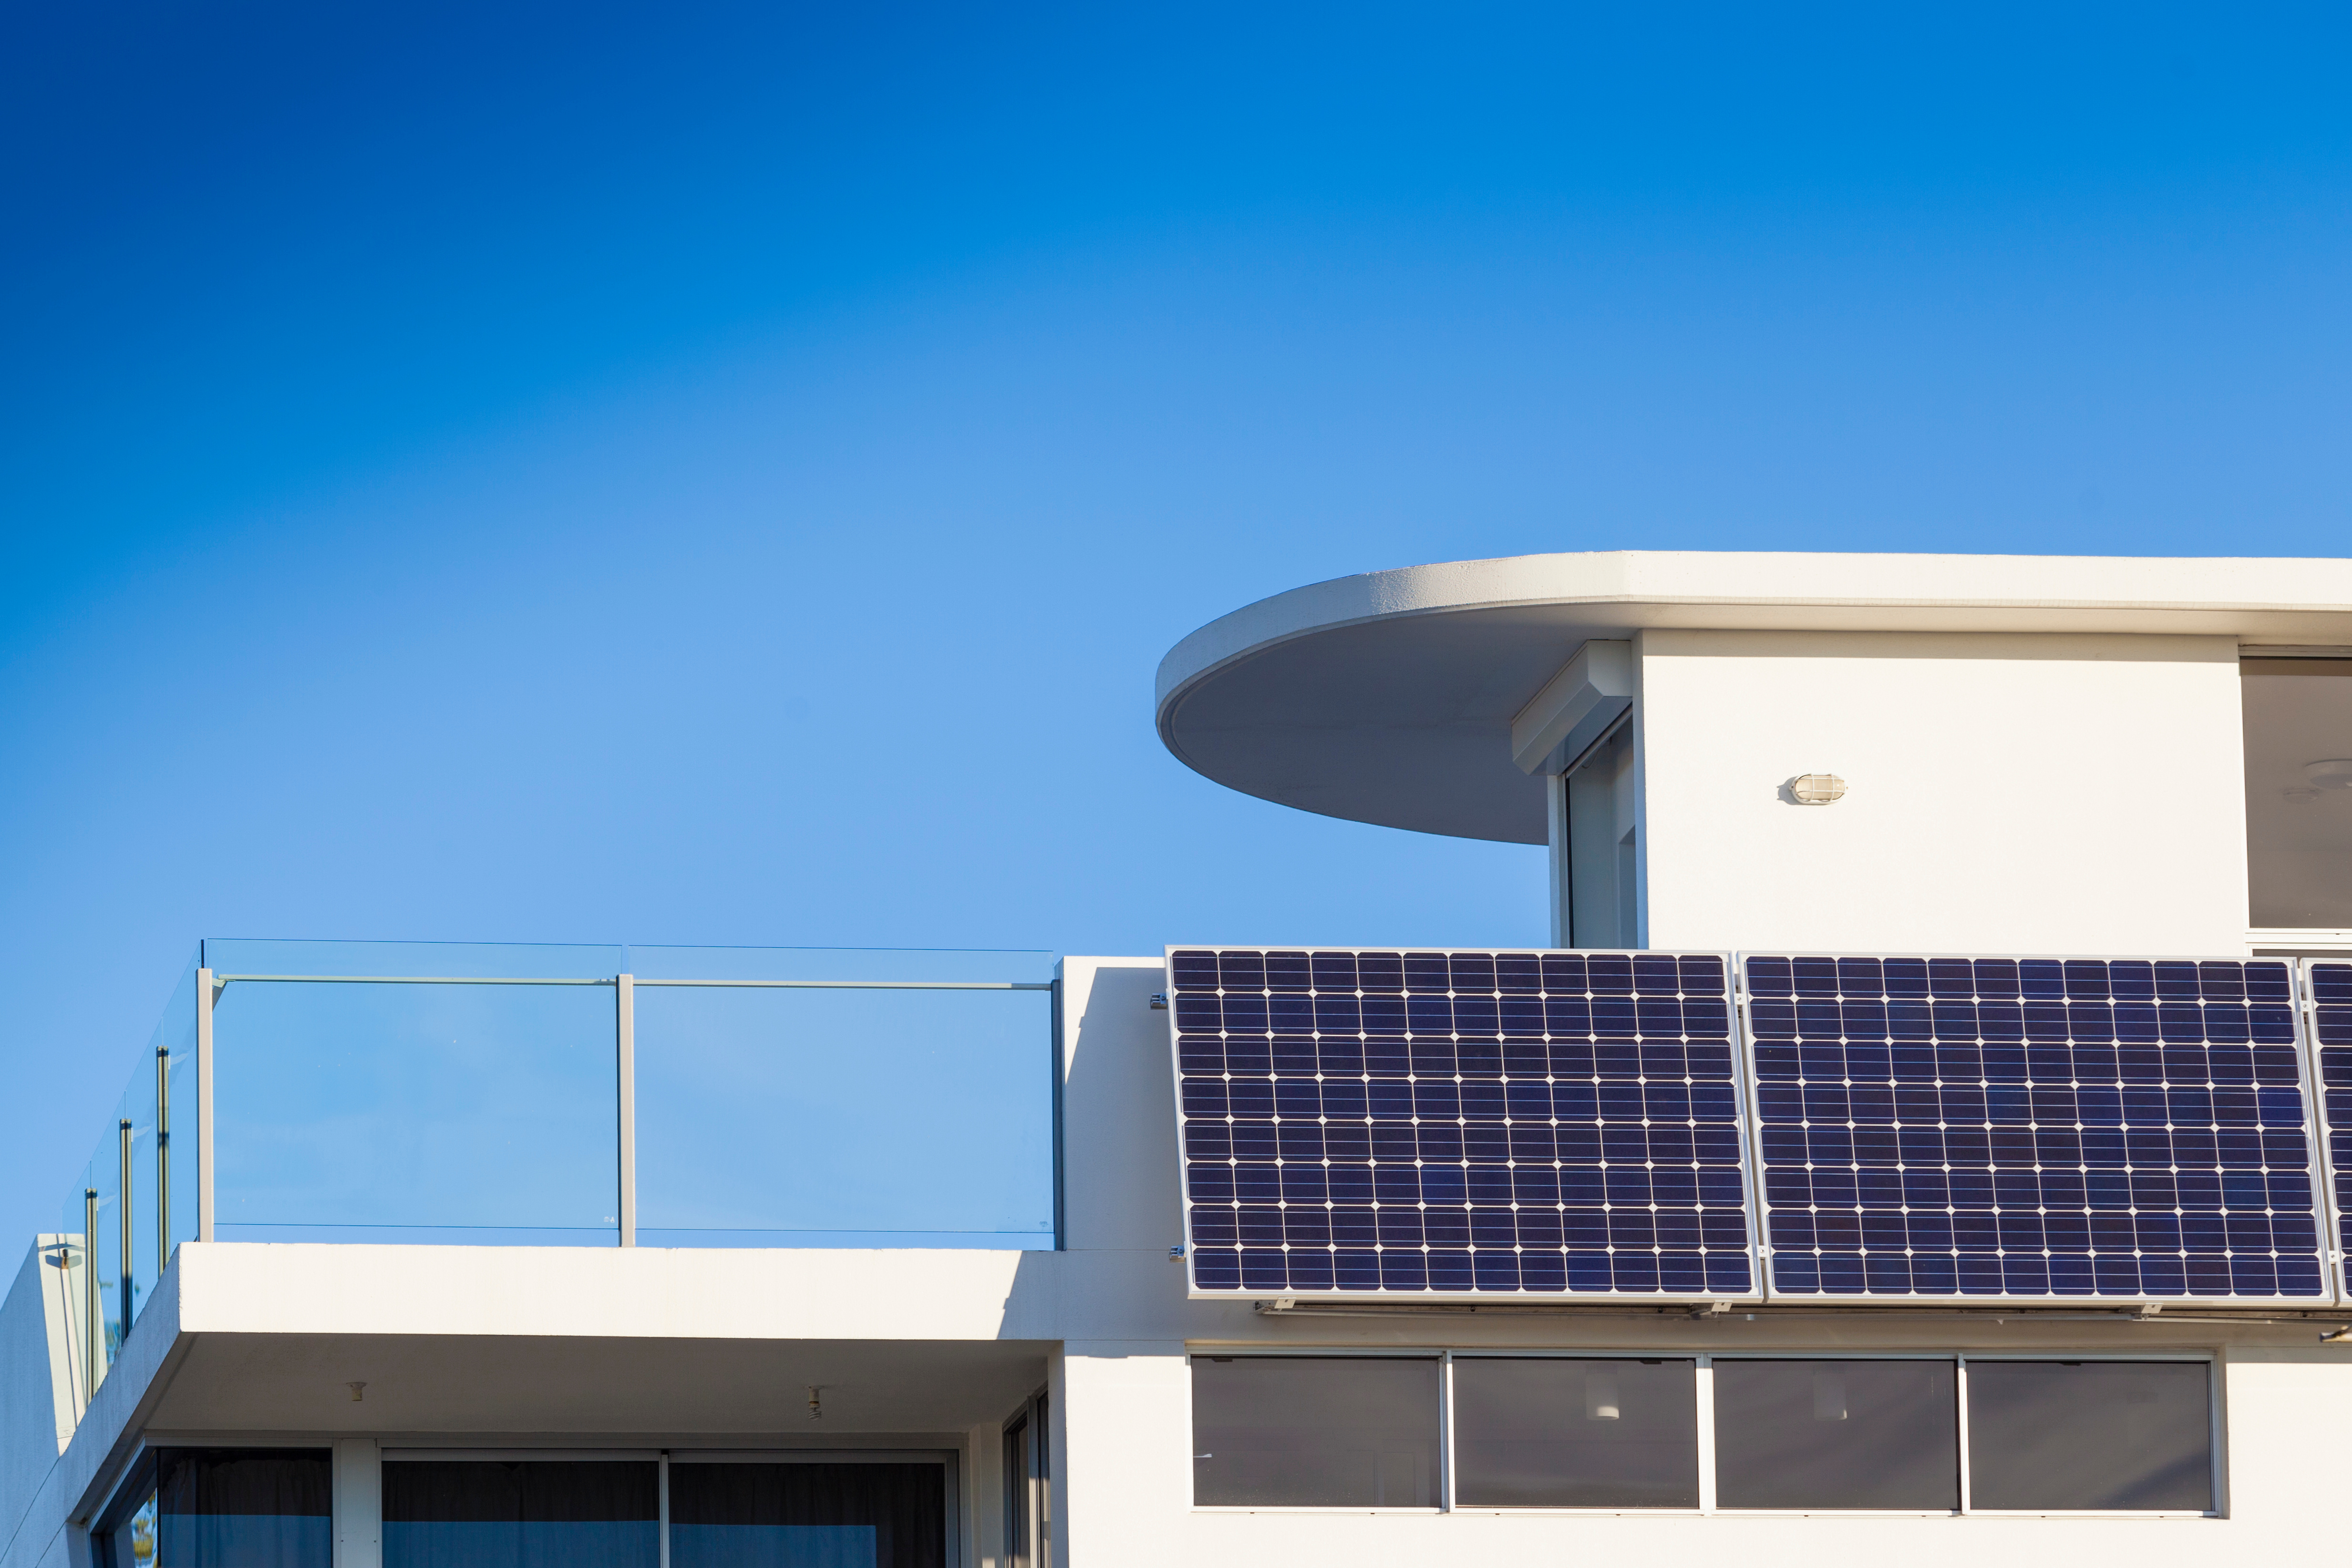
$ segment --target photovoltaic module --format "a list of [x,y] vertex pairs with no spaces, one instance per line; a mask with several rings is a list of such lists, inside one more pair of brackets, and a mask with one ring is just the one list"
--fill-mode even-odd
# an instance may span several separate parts
[[1725,954],[1486,951],[1381,951],[1181,947],[1168,950],[1191,1282],[1195,1294],[1483,1296],[1630,1299],[1753,1299],[1759,1290],[1751,1245],[1729,967]]
[[[2144,1298],[2230,1304],[2329,1298],[2314,1122],[2305,1090],[2292,970],[2288,962],[1815,956],[1742,955],[1764,1231],[1772,1297],[2050,1300]],[[2352,1106],[2352,1004],[2330,1015],[2343,1040],[2336,1070]]]

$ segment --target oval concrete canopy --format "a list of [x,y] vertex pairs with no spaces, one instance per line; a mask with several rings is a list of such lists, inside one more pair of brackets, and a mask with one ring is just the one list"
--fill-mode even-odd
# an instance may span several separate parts
[[2334,559],[2160,558],[1619,552],[1549,554],[1419,566],[1336,579],[1278,595],[1227,615],[1186,637],[1160,665],[1156,718],[1163,742],[1186,765],[1234,790],[1322,815],[1443,835],[1538,845],[1548,839],[1543,785],[1512,762],[1510,721],[1584,641],[1660,628],[2231,634],[2250,644],[2352,646],[2352,561]]

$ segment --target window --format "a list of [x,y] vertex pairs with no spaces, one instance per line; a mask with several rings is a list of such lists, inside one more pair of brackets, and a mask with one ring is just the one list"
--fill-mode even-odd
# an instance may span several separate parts
[[1200,1505],[1433,1508],[1439,1504],[1440,1362],[1432,1357],[1196,1357],[1192,1364],[1194,1500]]
[[1713,1363],[1717,1506],[1732,1509],[1954,1510],[1959,1507],[1955,1363],[1948,1361],[1860,1360],[1722,1360]]
[[1568,946],[1578,948],[1627,948],[1640,946],[1638,804],[1632,722],[1622,721],[1551,786],[1557,793],[1554,833],[1564,836],[1565,867],[1559,889],[1565,900],[1557,921]]
[[110,1521],[95,1532],[109,1568],[330,1568],[332,1553],[330,1455],[327,1451],[297,1449],[169,1448],[156,1450],[152,1473],[115,1507]]
[[944,1568],[946,1534],[945,1470],[939,1463],[827,1462],[754,1463],[686,1461],[674,1458],[668,1468],[671,1568]]
[[2352,792],[2330,784],[2325,769],[2315,777],[2312,768],[2352,753],[2352,658],[2245,657],[2241,659],[2251,920],[2253,928],[2352,929]]
[[1006,1560],[1012,1568],[1051,1568],[1050,1429],[1046,1394],[1042,1392],[1033,1396],[1003,1431],[1003,1496]]
[[1203,1356],[1192,1359],[1195,1500],[1198,1506],[1952,1512],[2211,1513],[2218,1499],[2212,1373],[2209,1361],[1933,1356],[1580,1356],[1519,1353]]
[[1971,1507],[1990,1510],[2091,1510],[2207,1511],[2213,1504],[2210,1372],[2204,1363],[1971,1361],[1967,1364]]
[[1459,1358],[1452,1363],[1455,1502],[1466,1507],[1639,1508],[1694,1509],[1700,1505],[1695,1360]]
[[383,1472],[383,1558],[384,1568],[656,1568],[660,1561],[658,1471],[654,1461],[515,1460],[399,1461],[385,1464]]

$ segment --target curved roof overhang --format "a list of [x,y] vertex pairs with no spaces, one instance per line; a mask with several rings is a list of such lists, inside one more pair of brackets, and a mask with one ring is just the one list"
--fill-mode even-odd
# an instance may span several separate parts
[[1280,594],[1210,622],[1175,646],[1158,670],[1157,726],[1170,751],[1198,773],[1241,792],[1321,815],[1454,837],[1540,844],[1547,837],[1542,782],[1513,763],[1511,721],[1588,638],[1623,638],[1646,628],[2203,634],[2273,645],[2352,645],[2352,560],[1617,552],[1549,554],[1419,566],[1336,579]]

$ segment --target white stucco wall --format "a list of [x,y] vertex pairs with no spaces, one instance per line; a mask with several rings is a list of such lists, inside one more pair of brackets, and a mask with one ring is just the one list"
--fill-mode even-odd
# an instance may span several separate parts
[[43,1484],[56,1466],[59,1450],[51,1388],[51,1345],[44,1309],[46,1305],[39,1238],[25,1256],[0,1311],[0,1556],[4,1556]]
[[2127,1563],[2148,1568],[2285,1561],[2334,1552],[2340,1531],[2331,1482],[2337,1447],[2331,1435],[2352,1395],[2352,1362],[2319,1360],[2304,1348],[2272,1360],[2264,1351],[2233,1351],[2225,1370],[2229,1469],[2228,1517],[2214,1519],[1919,1517],[1812,1514],[1622,1515],[1463,1510],[1452,1513],[1319,1510],[1199,1510],[1189,1504],[1189,1372],[1182,1356],[1097,1358],[1073,1348],[1065,1371],[1074,1422],[1096,1459],[1072,1520],[1072,1563],[1154,1568],[1234,1563],[1347,1563],[1382,1568],[1590,1562],[1901,1563],[1928,1568],[2082,1568],[2083,1563]]
[[[2226,954],[2244,952],[2247,891],[2238,655],[2232,637],[1920,633],[1649,630],[1639,637],[1650,947],[1926,952]],[[1843,776],[1850,793],[1829,806],[1794,805],[1780,795],[1790,777],[1816,771]]]

